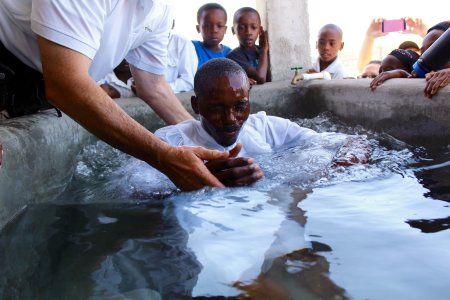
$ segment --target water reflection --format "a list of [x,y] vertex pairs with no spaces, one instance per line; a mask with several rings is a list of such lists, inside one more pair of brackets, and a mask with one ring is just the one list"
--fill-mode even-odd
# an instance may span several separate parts
[[445,279],[450,275],[444,267],[450,262],[450,258],[443,249],[450,247],[448,202],[449,184],[448,148],[425,154],[389,136],[372,132],[357,126],[350,128],[324,115],[311,120],[298,120],[299,124],[321,131],[335,131],[353,134],[364,134],[369,138],[373,151],[369,164],[344,168],[331,168],[330,162],[336,150],[331,142],[308,148],[296,147],[254,158],[264,170],[266,177],[252,187],[228,189],[207,189],[190,193],[180,193],[164,175],[100,142],[85,149],[71,185],[57,200],[58,205],[37,205],[30,208],[0,233],[0,299],[210,299],[214,297],[234,299],[297,299],[432,298],[437,299],[446,293]]

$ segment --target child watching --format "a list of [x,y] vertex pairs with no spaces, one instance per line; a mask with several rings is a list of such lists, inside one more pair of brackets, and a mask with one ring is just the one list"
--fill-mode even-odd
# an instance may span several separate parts
[[203,41],[193,41],[198,58],[198,69],[207,61],[213,58],[219,58],[226,57],[231,50],[229,47],[221,44],[227,29],[226,22],[227,24],[227,14],[225,9],[220,5],[216,3],[209,3],[199,7],[197,14],[197,19],[198,25],[196,25],[197,32],[202,34]]
[[135,96],[135,88],[133,84],[133,80],[130,68],[128,62],[124,59],[117,67],[102,80],[99,83],[101,88],[112,98],[129,98]]
[[411,77],[411,73],[413,69],[413,66],[419,57],[419,54],[412,50],[394,49],[382,61],[379,71],[380,72],[378,76],[374,78],[370,84],[370,89],[373,91],[386,80],[392,78],[407,78]]
[[318,39],[316,42],[316,49],[318,49],[319,56],[315,60],[314,58],[312,68],[307,72],[312,73],[324,71],[330,72],[332,79],[341,79],[347,77],[343,64],[338,55],[338,52],[344,48],[344,42],[342,42],[343,34],[341,28],[334,24],[328,24],[319,29]]
[[267,153],[289,146],[312,145],[326,137],[330,138],[341,147],[339,152],[343,155],[333,160],[335,164],[344,165],[359,163],[365,163],[368,159],[369,147],[356,138],[345,135],[325,133],[318,133],[310,129],[304,128],[289,120],[273,116],[267,116],[264,111],[250,115],[250,105],[249,96],[250,84],[245,72],[237,63],[231,60],[222,58],[208,61],[197,72],[194,79],[194,89],[195,95],[191,99],[192,108],[200,117],[200,121],[192,119],[174,125],[160,128],[154,134],[164,141],[172,145],[203,146],[210,149],[225,150],[230,150],[230,158],[207,162],[208,169],[226,186],[232,186],[252,184],[263,177],[263,173],[253,159],[244,156]]
[[[263,30],[259,13],[254,9],[250,7],[243,7],[236,11],[234,15],[232,32],[237,35],[240,46],[234,49],[228,54],[227,58],[234,60],[244,69],[248,76],[251,84],[262,84],[270,80],[269,69],[269,48],[267,32]],[[259,37],[259,46],[256,45],[256,41]]]

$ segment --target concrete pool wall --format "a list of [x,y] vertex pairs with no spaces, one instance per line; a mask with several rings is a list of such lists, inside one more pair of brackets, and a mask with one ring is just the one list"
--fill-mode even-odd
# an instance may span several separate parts
[[[423,96],[424,79],[394,79],[385,83],[373,92],[368,89],[369,80],[341,80],[300,82],[292,88],[289,81],[279,81],[253,87],[251,93],[252,111],[266,110],[271,114],[289,118],[300,117],[313,117],[324,111],[329,111],[344,121],[387,133],[401,140],[420,145],[436,141],[450,141],[450,85],[441,90],[432,100]],[[0,229],[27,205],[52,201],[62,192],[72,176],[76,163],[76,156],[84,147],[96,140],[93,136],[68,117],[57,118],[55,111],[50,110],[33,115],[0,122],[0,144],[3,148],[3,155],[0,168]],[[154,112],[139,98],[117,100],[120,105],[134,118],[152,131],[164,124]],[[193,93],[185,93],[177,95],[190,112],[190,97]]]

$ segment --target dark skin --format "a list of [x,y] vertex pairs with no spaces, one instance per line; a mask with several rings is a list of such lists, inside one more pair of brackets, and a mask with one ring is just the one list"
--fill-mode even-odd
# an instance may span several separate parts
[[198,25],[196,25],[197,32],[201,34],[203,41],[203,45],[208,49],[215,52],[218,52],[222,50],[222,48],[220,44],[223,39],[227,29],[226,23],[227,21],[225,13],[219,9],[210,9],[202,12]]
[[268,54],[269,50],[268,35],[261,25],[260,17],[255,12],[243,12],[237,17],[232,29],[233,34],[237,35],[241,47],[247,50],[256,50],[256,41],[259,37],[259,43],[260,51],[259,62],[256,68],[252,67],[249,67],[245,70],[250,80],[251,85],[255,83],[261,84],[265,83],[267,79],[268,63],[269,59]]
[[[337,30],[332,28],[324,28],[319,33],[318,40],[316,43],[316,47],[318,50],[320,58],[320,71],[324,70],[336,60],[338,52],[343,49],[344,45],[342,41],[342,37],[341,33]],[[315,73],[315,70],[309,70],[308,73]]]
[[[199,92],[191,98],[192,107],[195,113],[200,115],[200,120],[203,128],[221,145],[226,147],[234,144],[237,140],[239,133],[248,117],[250,112],[249,93],[249,83],[247,78],[243,76],[221,76],[212,79],[203,85]],[[255,164],[253,158],[243,157],[236,157],[243,145],[238,144],[230,152],[230,157],[207,162],[206,165],[210,172],[220,180],[225,186],[239,186],[250,185],[261,179],[264,175],[259,166]]]
[[[425,78],[426,84],[424,91],[424,95],[429,98],[431,98],[437,93],[440,88],[445,87],[449,83],[450,69],[450,61],[444,68],[443,70],[433,71],[427,74]],[[383,72],[381,67],[380,69],[380,73],[370,84],[370,88],[372,91],[376,89],[376,87],[380,85],[385,81],[392,78],[415,78],[416,76],[414,70],[411,74],[406,71],[403,66],[396,69],[391,68]],[[422,54],[445,32],[442,30],[436,29],[431,31],[424,37],[420,51]],[[389,57],[389,55],[385,59]]]
[[[127,83],[128,79],[132,77],[131,71],[128,62],[124,59],[114,70],[114,72],[118,79],[125,83]],[[105,83],[100,85],[101,88],[112,98],[120,98],[121,96],[119,91],[112,86],[107,83]],[[136,94],[135,85],[133,81],[132,91]]]
[[132,77],[131,71],[128,62],[124,59],[114,70],[114,72],[118,79],[125,83],[127,83],[128,79]]
[[424,90],[424,93],[426,97],[430,98],[437,93],[439,89],[444,87],[448,85],[450,82],[450,68],[445,69],[441,70],[435,72],[433,71],[427,74],[425,78],[426,82],[426,86]]
[[387,55],[383,60],[380,67],[380,74],[373,79],[368,87],[373,91],[380,85],[385,81],[392,78],[409,78],[411,75],[406,68],[395,56],[391,55]]

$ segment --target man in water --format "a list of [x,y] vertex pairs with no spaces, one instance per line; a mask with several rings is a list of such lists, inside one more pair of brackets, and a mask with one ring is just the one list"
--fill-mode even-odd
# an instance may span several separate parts
[[[294,146],[308,145],[323,140],[329,133],[318,133],[310,129],[301,127],[296,123],[286,119],[273,116],[267,116],[265,112],[250,114],[250,106],[249,93],[250,87],[249,80],[243,68],[235,62],[229,59],[219,58],[206,62],[197,72],[194,79],[194,87],[195,95],[191,99],[192,108],[200,117],[200,121],[190,119],[180,123],[158,129],[154,134],[169,144],[179,146],[197,146],[224,151],[230,151],[232,157],[207,163],[209,169],[221,182],[227,186],[245,185],[254,183],[263,177],[263,173],[253,159],[246,156],[273,152],[278,149]],[[359,139],[351,136],[341,135],[341,146],[338,157],[333,158],[334,164],[345,165],[367,162],[370,150],[365,140]]]

